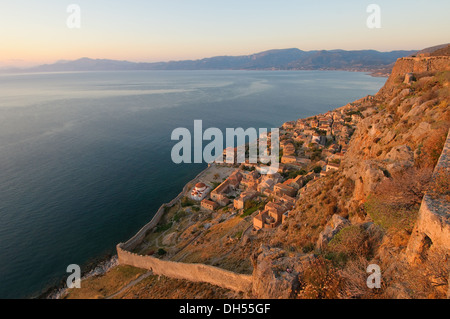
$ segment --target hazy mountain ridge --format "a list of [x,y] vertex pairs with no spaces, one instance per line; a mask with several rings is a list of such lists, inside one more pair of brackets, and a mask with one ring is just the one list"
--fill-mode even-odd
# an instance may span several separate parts
[[62,61],[52,64],[47,64],[25,69],[8,69],[7,72],[54,72],[77,71],[110,71],[133,70],[265,70],[269,69],[282,70],[341,70],[364,71],[374,71],[385,68],[393,63],[399,58],[413,54],[418,51],[403,51],[381,52],[373,50],[346,51],[340,50],[303,51],[295,48],[290,49],[271,50],[244,56],[219,56],[197,60],[189,60],[149,63],[144,63],[103,59],[91,59],[87,57],[72,61]]

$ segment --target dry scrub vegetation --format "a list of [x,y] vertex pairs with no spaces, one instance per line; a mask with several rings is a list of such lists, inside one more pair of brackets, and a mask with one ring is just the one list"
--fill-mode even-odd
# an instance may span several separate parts
[[[295,213],[272,237],[271,245],[298,252],[314,252],[318,258],[299,278],[300,286],[297,292],[297,298],[446,298],[449,275],[449,257],[446,252],[430,250],[422,263],[412,266],[404,260],[404,254],[415,223],[423,197],[426,192],[431,196],[450,199],[450,181],[448,169],[432,173],[440,157],[450,127],[449,88],[450,72],[430,72],[416,75],[416,81],[410,86],[400,83],[390,96],[377,96],[372,105],[358,108],[373,114],[356,131],[351,142],[354,146],[345,157],[351,158],[344,170],[359,172],[363,167],[379,168],[382,178],[372,179],[372,189],[361,194],[361,189],[354,188],[358,177],[350,178],[341,171],[314,182],[300,198],[295,209]],[[315,243],[334,213],[351,220],[352,224],[341,229],[323,250],[318,250]],[[366,269],[369,264],[378,264],[382,270],[382,289],[368,290],[366,282],[368,276]],[[388,161],[388,153],[404,144],[411,153],[412,162],[405,156],[403,163]],[[375,134],[375,138],[367,138],[369,134]]]

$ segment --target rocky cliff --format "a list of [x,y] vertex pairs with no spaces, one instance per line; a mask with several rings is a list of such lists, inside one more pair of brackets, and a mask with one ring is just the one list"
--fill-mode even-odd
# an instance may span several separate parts
[[379,94],[391,93],[398,83],[404,80],[406,74],[413,73],[420,74],[428,72],[432,73],[435,72],[450,71],[450,56],[420,56],[418,57],[406,57],[398,59],[393,68],[391,74],[386,83],[384,87],[380,90]]
[[[299,196],[295,209],[290,215],[290,219],[271,236],[270,245],[283,248],[287,251],[301,251],[305,254],[314,253],[317,258],[316,271],[299,279],[297,296],[319,298],[445,298],[448,288],[450,247],[448,242],[449,230],[449,179],[448,156],[441,157],[439,173],[436,167],[447,139],[450,126],[450,58],[446,56],[400,58],[395,65],[393,71],[386,84],[377,95],[351,103],[337,110],[357,112],[361,115],[361,120],[356,126],[339,170],[323,178],[310,182],[306,190]],[[383,274],[382,288],[377,290],[368,289],[365,281],[367,277],[366,269],[369,264],[379,264]],[[440,198],[438,213],[431,213],[436,202],[423,195],[432,193]]]

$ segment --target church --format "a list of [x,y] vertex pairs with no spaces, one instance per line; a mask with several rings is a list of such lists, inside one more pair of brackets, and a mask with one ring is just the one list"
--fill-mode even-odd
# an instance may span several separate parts
[[191,198],[194,200],[198,201],[202,201],[208,194],[210,190],[210,188],[205,184],[201,182],[200,182],[196,184],[194,188],[191,192]]

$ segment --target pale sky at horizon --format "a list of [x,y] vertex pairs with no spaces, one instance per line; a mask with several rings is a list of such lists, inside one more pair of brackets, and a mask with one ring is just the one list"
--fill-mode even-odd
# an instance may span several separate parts
[[[346,1],[258,0],[133,0],[128,1],[110,0],[0,0],[0,68],[8,65],[23,66],[54,62],[61,59],[70,60],[86,57],[148,62],[204,58],[219,55],[245,55],[271,49],[298,48],[303,50],[334,49],[356,50],[371,49],[383,51],[420,49],[449,42],[450,20],[448,16],[450,9],[450,0],[421,0],[371,1],[351,0]],[[365,9],[373,2],[381,7],[381,29],[369,29],[366,25],[368,14]],[[70,14],[66,11],[69,4],[78,4],[81,9],[81,29],[69,29],[65,23]]]

